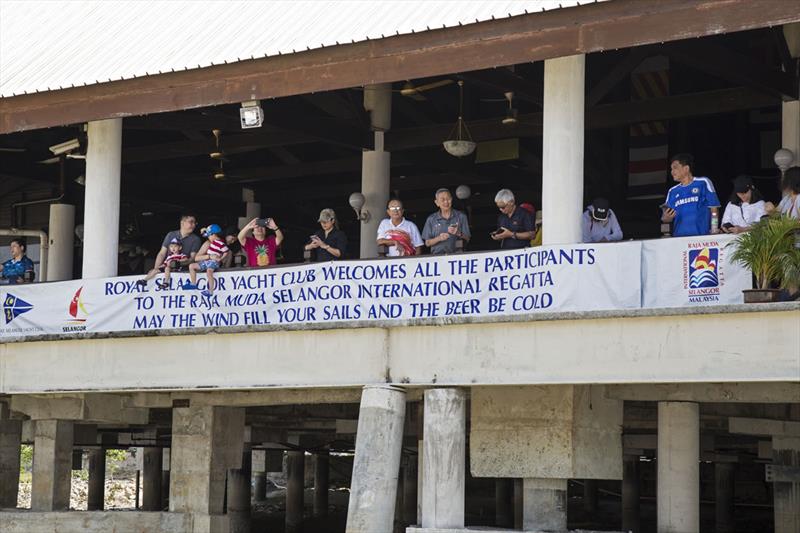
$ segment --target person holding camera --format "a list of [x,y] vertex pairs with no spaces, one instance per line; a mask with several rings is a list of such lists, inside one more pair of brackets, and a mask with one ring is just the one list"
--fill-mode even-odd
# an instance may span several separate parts
[[11,255],[11,258],[0,265],[0,277],[7,280],[8,284],[17,284],[33,282],[35,277],[34,270],[34,263],[25,255],[26,247],[25,242],[19,238],[15,238],[11,240],[9,247]]
[[[263,219],[259,218],[255,218],[242,228],[238,235],[238,240],[247,257],[247,262],[249,267],[262,267],[276,264],[276,252],[283,240],[283,235],[280,229],[272,218]],[[273,234],[267,235],[267,229],[273,230]],[[252,232],[252,236],[248,235]]]
[[491,239],[500,242],[500,249],[518,249],[530,246],[530,242],[534,235],[534,221],[532,215],[526,210],[516,206],[513,192],[508,189],[502,189],[496,194],[495,203],[500,212],[497,223],[498,229],[490,234]]
[[305,245],[305,250],[311,251],[311,260],[314,262],[320,262],[341,259],[346,252],[347,240],[346,234],[339,229],[334,210],[329,208],[321,210],[318,221],[322,228],[314,234],[310,236],[310,242]]

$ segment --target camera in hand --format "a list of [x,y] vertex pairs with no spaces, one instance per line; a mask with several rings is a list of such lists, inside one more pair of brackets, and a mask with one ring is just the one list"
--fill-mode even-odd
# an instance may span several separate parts
[[35,277],[35,272],[32,270],[28,270],[23,273],[23,280],[28,283],[33,282]]

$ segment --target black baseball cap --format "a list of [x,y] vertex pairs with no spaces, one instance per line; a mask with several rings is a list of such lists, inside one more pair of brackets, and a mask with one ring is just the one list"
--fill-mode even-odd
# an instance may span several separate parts
[[606,220],[608,218],[610,205],[607,199],[600,197],[593,199],[592,205],[593,207],[592,216],[595,220],[602,221]]
[[733,181],[733,185],[735,193],[744,193],[753,188],[753,183],[752,179],[748,176],[741,175],[736,177]]

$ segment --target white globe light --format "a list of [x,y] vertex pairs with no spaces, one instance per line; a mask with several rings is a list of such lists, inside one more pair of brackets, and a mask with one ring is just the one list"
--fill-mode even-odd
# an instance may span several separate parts
[[359,192],[355,192],[350,195],[349,200],[348,200],[351,207],[357,210],[359,210],[364,206],[365,202],[365,198],[363,194]]
[[467,185],[459,185],[455,191],[456,197],[460,200],[464,200],[468,199],[471,195],[471,188]]
[[475,142],[464,140],[449,140],[443,142],[443,146],[448,153],[456,157],[463,157],[471,154],[475,150],[476,144]]
[[784,148],[780,148],[775,152],[774,157],[774,161],[777,167],[782,171],[787,170],[791,165],[794,160],[794,155],[792,151],[788,149]]

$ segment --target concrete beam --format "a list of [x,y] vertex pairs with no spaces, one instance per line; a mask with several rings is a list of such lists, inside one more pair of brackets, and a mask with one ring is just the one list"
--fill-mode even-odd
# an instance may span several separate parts
[[76,420],[99,423],[124,424],[147,424],[149,420],[148,410],[144,408],[132,408],[127,406],[128,399],[126,395],[114,394],[84,394],[72,396],[68,395],[41,396],[27,395],[16,395],[11,398],[11,409],[23,413],[35,420],[48,419]]
[[606,397],[620,400],[639,401],[673,401],[771,403],[800,402],[800,383],[794,382],[773,382],[767,383],[739,382],[737,383],[678,383],[638,385],[634,384],[624,385],[610,385],[605,388]]
[[745,418],[731,417],[729,420],[729,432],[735,434],[758,435],[764,436],[768,435],[786,437],[800,437],[800,422],[795,422],[780,420]]
[[40,533],[85,532],[89,533],[114,532],[137,533],[193,533],[198,530],[193,528],[193,520],[191,515],[180,513],[162,513],[133,511],[117,512],[89,512],[79,511],[57,512],[20,511],[0,512],[0,530],[4,533]]

